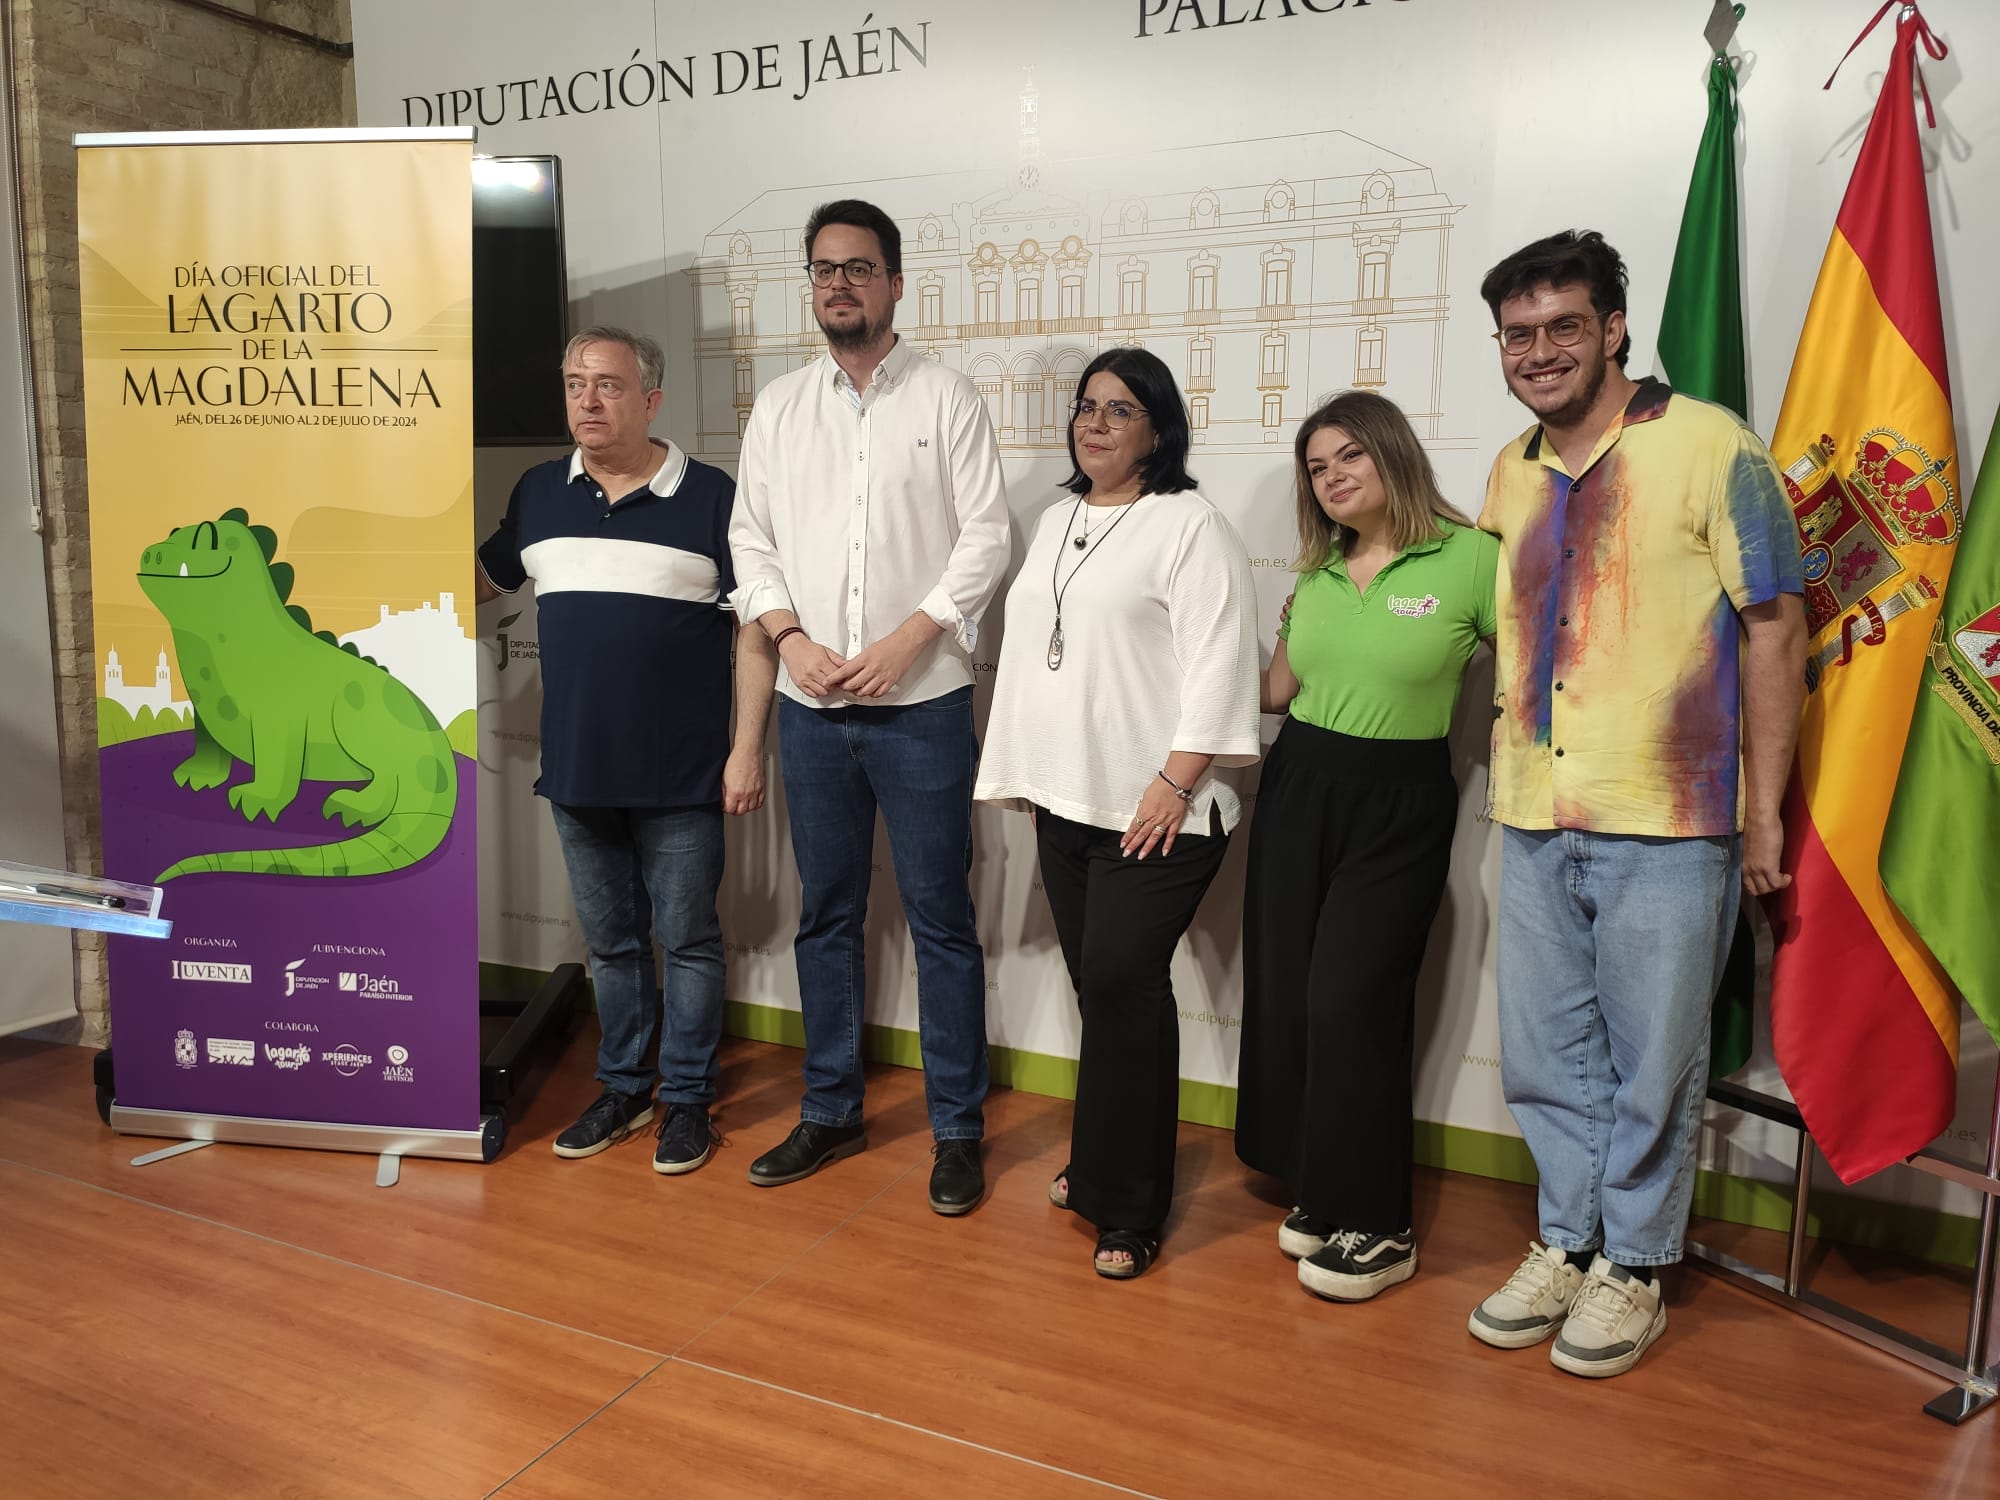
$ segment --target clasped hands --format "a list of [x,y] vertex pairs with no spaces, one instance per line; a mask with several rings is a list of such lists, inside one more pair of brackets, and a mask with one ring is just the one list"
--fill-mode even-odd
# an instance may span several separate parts
[[848,659],[799,632],[788,637],[778,650],[790,678],[801,691],[812,697],[824,697],[839,691],[858,698],[880,698],[895,689],[929,641],[907,622]]

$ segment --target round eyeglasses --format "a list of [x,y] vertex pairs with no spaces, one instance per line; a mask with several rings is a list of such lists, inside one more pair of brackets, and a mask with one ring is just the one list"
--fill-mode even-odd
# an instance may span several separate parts
[[1539,333],[1546,331],[1549,340],[1555,347],[1571,347],[1583,340],[1589,324],[1598,320],[1596,315],[1564,314],[1541,322],[1506,325],[1492,334],[1504,352],[1514,356],[1524,355],[1534,348]]
[[1071,408],[1071,423],[1092,423],[1101,416],[1105,426],[1112,431],[1122,430],[1136,418],[1149,415],[1145,408],[1129,402],[1118,400],[1101,403],[1089,398],[1077,400]]
[[818,260],[810,262],[804,268],[813,285],[824,288],[830,286],[837,271],[849,285],[857,287],[868,285],[878,271],[885,269],[881,264],[867,259],[858,258],[840,262]]

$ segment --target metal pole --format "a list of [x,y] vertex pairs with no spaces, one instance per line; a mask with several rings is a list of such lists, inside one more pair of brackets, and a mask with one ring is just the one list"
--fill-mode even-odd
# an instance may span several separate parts
[[1995,1104],[1989,1130],[1984,1183],[1974,1184],[1983,1195],[1962,1377],[1958,1384],[1925,1404],[1924,1412],[1956,1426],[2000,1400],[2000,1364],[1987,1366],[1996,1247],[1996,1235],[2000,1235],[2000,1078],[1996,1078]]
[[1791,1222],[1789,1234],[1785,1288],[1788,1295],[1797,1297],[1802,1291],[1808,1214],[1815,1150],[1811,1135],[1802,1128],[1798,1132],[1795,1165],[1795,1179]]
[[[1994,1265],[1996,1250],[1996,1221],[2000,1221],[2000,1198],[1990,1191],[1983,1196],[1979,1217],[1979,1241],[1974,1273],[1971,1309],[1968,1324],[1965,1365],[1969,1372],[1978,1373],[1985,1369],[1988,1339],[1991,1323]],[[1986,1170],[1989,1178],[2000,1179],[2000,1074],[1996,1074],[1994,1107],[1989,1124]]]

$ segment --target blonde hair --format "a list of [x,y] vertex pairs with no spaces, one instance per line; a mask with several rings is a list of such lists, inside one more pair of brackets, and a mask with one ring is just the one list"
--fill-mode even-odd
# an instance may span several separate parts
[[1387,399],[1368,391],[1348,390],[1332,398],[1302,422],[1295,440],[1295,492],[1299,550],[1293,566],[1300,575],[1318,571],[1337,551],[1343,556],[1355,540],[1353,531],[1328,517],[1317,501],[1307,466],[1307,448],[1313,436],[1323,429],[1338,428],[1372,459],[1386,491],[1389,538],[1397,551],[1443,534],[1447,525],[1464,525],[1464,520],[1443,497],[1430,461],[1401,409]]

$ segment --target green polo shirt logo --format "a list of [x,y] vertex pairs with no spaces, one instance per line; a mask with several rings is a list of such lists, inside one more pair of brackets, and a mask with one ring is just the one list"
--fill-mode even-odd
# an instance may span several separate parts
[[1286,635],[1289,663],[1301,686],[1289,707],[1290,716],[1320,728],[1357,737],[1379,739],[1434,739],[1448,734],[1466,663],[1480,638],[1494,634],[1498,539],[1466,526],[1446,523],[1439,535],[1406,547],[1371,579],[1367,590],[1356,591],[1341,557],[1299,580]]

